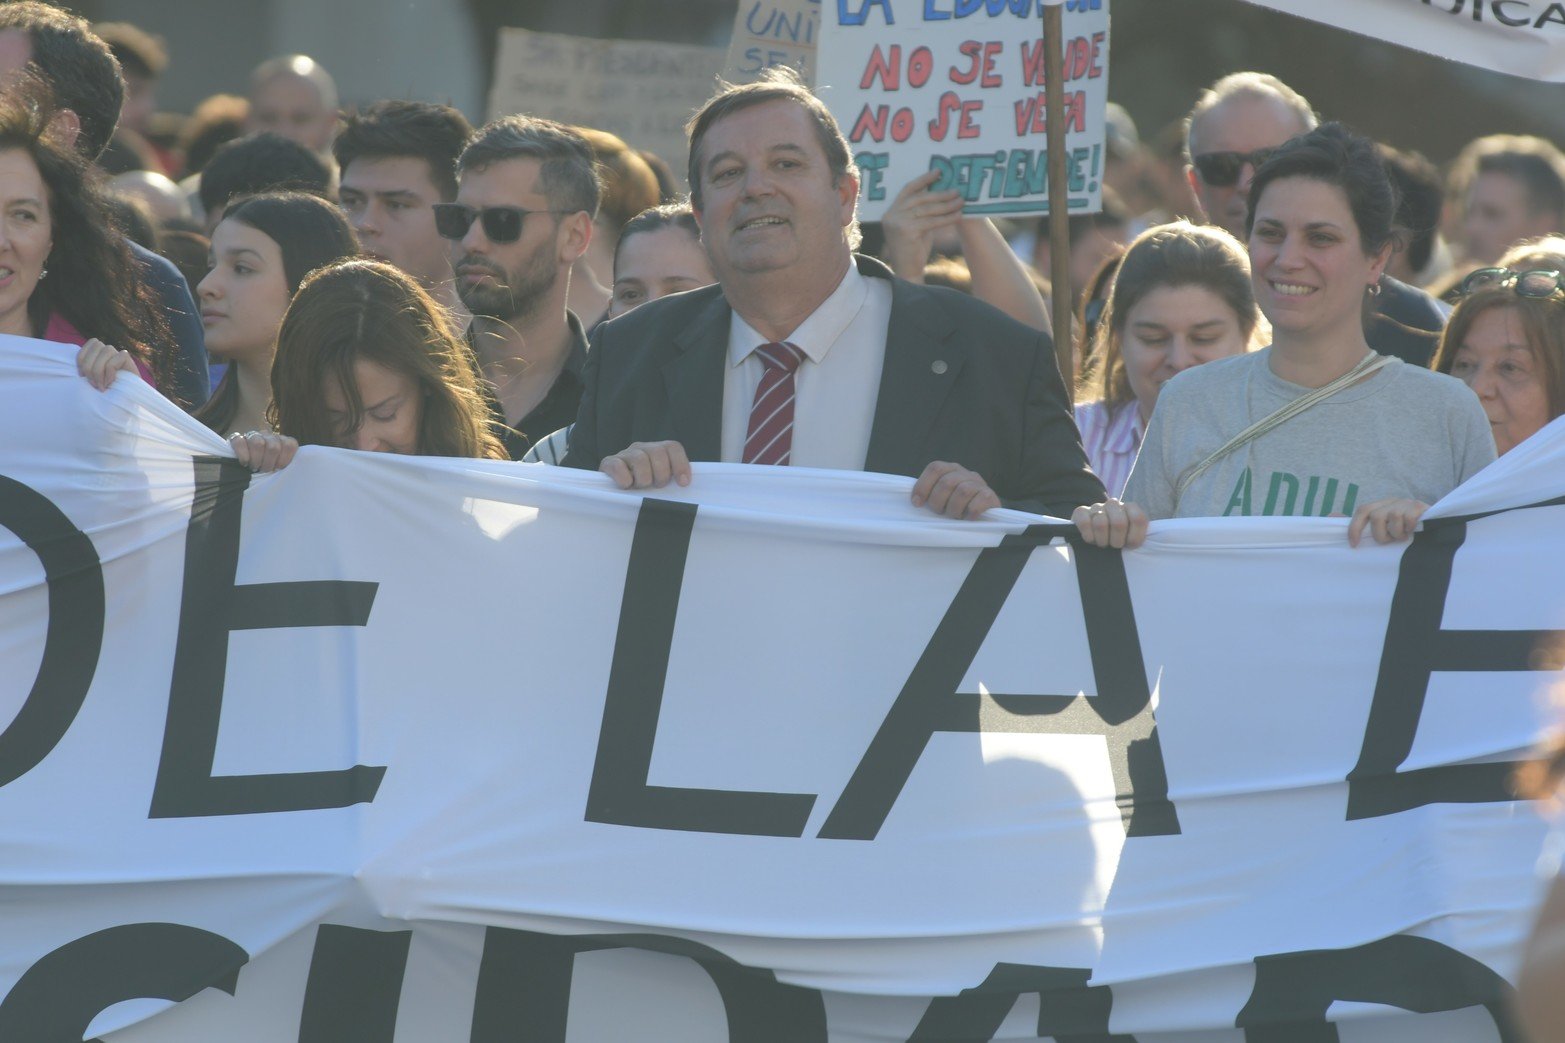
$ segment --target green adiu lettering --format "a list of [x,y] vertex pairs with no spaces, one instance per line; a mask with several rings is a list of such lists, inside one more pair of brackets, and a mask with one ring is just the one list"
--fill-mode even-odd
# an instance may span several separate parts
[[[1273,471],[1269,479],[1266,498],[1259,516],[1313,516],[1352,515],[1360,489],[1355,483],[1347,483],[1341,504],[1337,504],[1337,493],[1341,484],[1337,478],[1324,478],[1320,476],[1307,476],[1307,480],[1288,472]],[[1250,469],[1246,468],[1240,473],[1222,516],[1251,516],[1256,514],[1252,504],[1253,477]],[[1299,495],[1302,481],[1304,491],[1302,502]]]

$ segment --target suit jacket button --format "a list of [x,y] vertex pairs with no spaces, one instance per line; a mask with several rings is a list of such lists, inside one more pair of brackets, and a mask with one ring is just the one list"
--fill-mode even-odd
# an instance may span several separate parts
[[948,369],[947,363],[943,360],[935,360],[931,366],[931,371],[937,375],[942,375],[946,373]]

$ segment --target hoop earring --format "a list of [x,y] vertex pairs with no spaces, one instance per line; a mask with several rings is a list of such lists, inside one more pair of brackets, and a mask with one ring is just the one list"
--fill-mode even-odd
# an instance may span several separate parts
[[1380,295],[1382,291],[1381,283],[1378,281],[1367,286],[1367,291],[1370,296],[1375,297]]
[[39,281],[41,281],[47,277],[48,271],[47,267],[42,267],[39,276]]

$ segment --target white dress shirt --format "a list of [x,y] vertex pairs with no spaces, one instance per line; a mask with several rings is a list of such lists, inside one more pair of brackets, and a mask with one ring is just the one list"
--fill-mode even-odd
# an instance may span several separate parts
[[[784,340],[798,347],[806,356],[796,372],[795,416],[790,463],[795,466],[847,470],[864,470],[882,372],[892,297],[890,280],[864,276],[850,263],[844,278],[834,292]],[[753,351],[768,341],[734,312],[731,319],[722,413],[721,458],[724,462],[742,462],[752,402],[765,368]]]

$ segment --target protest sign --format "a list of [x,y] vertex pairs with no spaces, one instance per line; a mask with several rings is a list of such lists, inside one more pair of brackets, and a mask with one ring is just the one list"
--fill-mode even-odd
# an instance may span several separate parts
[[650,150],[665,160],[681,180],[686,166],[685,122],[714,92],[725,54],[721,48],[644,41],[602,40],[508,28],[500,34],[494,80],[489,101],[489,119],[513,113],[529,113],[615,133],[634,148]]
[[691,486],[643,498],[594,473],[539,466],[305,448],[283,473],[253,476],[228,458],[225,443],[128,375],[95,393],[59,345],[0,338],[0,898],[0,1040],[136,1043],[499,1040],[847,1041],[1136,1038],[1144,1043],[1294,1039],[1513,1041],[1504,1004],[1533,900],[1544,823],[1506,787],[1537,726],[1536,690],[1559,677],[1558,655],[1537,643],[1564,634],[1565,425],[1558,424],[1458,490],[1411,545],[1349,549],[1341,519],[1205,519],[1158,524],[1144,550],[1123,554],[1061,542],[1068,525],[1008,511],[961,523],[911,508],[908,478],[793,469],[698,464]]
[[[1030,0],[841,0],[825,7],[817,65],[816,87],[847,135],[861,175],[860,219],[878,221],[905,183],[930,170],[940,171],[934,190],[961,190],[967,214],[1034,214],[1048,212],[1048,189],[1042,5]],[[1101,207],[1109,47],[1108,0],[1085,0],[1067,5],[1064,12],[1064,72],[1063,95],[1070,211],[1093,212]]]
[[1311,0],[1306,5],[1292,0],[1249,0],[1249,2],[1455,61],[1513,75],[1554,82],[1565,82],[1565,5],[1557,0]]
[[789,66],[799,71],[804,82],[813,84],[816,41],[819,35],[821,0],[740,0],[723,77],[728,83],[752,82],[762,70],[778,66]]

